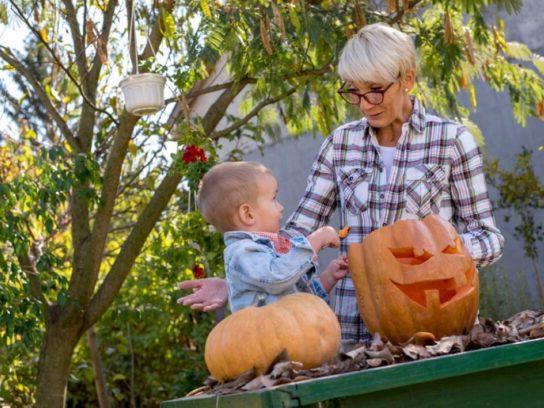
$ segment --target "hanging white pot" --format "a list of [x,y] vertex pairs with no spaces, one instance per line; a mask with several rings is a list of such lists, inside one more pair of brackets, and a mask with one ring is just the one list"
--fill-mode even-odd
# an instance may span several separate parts
[[164,107],[164,89],[166,78],[158,74],[152,73],[143,73],[139,74],[130,75],[122,80],[119,85],[123,91],[125,102],[125,107],[128,112],[134,115],[141,116],[155,113]]

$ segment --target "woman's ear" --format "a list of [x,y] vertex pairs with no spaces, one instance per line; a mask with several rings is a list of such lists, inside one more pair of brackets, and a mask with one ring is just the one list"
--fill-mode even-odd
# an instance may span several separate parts
[[411,91],[415,84],[415,71],[414,69],[411,69],[407,70],[402,81],[402,85],[403,89],[407,92]]
[[237,215],[240,222],[243,226],[248,227],[253,226],[255,222],[255,217],[249,204],[243,204],[239,207]]

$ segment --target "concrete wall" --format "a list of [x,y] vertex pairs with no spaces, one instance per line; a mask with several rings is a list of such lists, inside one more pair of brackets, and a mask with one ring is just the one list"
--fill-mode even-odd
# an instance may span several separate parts
[[[506,237],[505,253],[502,259],[494,265],[481,271],[482,289],[482,312],[497,318],[503,318],[525,308],[544,308],[538,297],[533,266],[523,253],[523,245],[514,236],[515,216],[507,223],[504,218],[507,213],[503,211],[496,211],[496,221]],[[522,127],[515,122],[507,94],[498,94],[481,82],[477,87],[479,105],[477,111],[473,113],[472,118],[482,131],[486,141],[485,149],[490,158],[498,158],[503,168],[512,169],[516,154],[521,151],[521,146],[536,149],[544,144],[544,122],[529,117],[526,127]],[[313,159],[319,148],[323,139],[306,136],[296,139],[285,139],[279,143],[267,145],[262,156],[258,150],[248,153],[245,159],[260,161],[272,169],[279,181],[280,201],[284,204],[286,217],[294,210],[304,190]],[[529,45],[534,52],[544,54],[544,37],[541,33],[544,22],[544,15],[541,11],[542,2],[538,0],[526,1],[520,14],[512,16],[503,16],[506,22],[508,41],[519,41]],[[543,151],[536,151],[534,155],[534,167],[540,179],[544,181],[544,168]],[[337,255],[335,250],[327,250],[320,258],[321,265],[325,265]],[[539,266],[541,274],[544,280],[544,246],[541,244]],[[337,225],[338,217],[335,213],[332,218],[332,225]],[[488,17],[492,22],[497,15],[490,12]],[[496,191],[490,190],[491,198],[497,198]],[[539,215],[541,223],[544,219],[544,212]],[[461,100],[467,99],[462,95]]]

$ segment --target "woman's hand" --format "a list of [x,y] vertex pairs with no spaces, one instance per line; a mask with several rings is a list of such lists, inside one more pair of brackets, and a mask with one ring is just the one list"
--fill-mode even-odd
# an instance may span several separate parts
[[227,303],[228,298],[226,282],[224,279],[218,278],[206,278],[202,279],[185,281],[178,284],[178,289],[192,289],[193,293],[178,299],[177,303],[187,306],[189,306],[193,309],[206,312],[215,310],[225,306]]

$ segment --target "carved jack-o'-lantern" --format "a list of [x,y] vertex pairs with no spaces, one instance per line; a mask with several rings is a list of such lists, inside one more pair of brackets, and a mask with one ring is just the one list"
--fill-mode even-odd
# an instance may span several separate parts
[[478,309],[479,299],[478,273],[470,254],[452,225],[433,213],[421,220],[402,220],[374,231],[365,238],[363,243],[350,245],[348,251],[349,267],[356,290],[358,303],[362,319],[372,333],[378,332],[393,343],[403,342],[419,331],[431,332],[438,338],[467,331],[473,326]]

